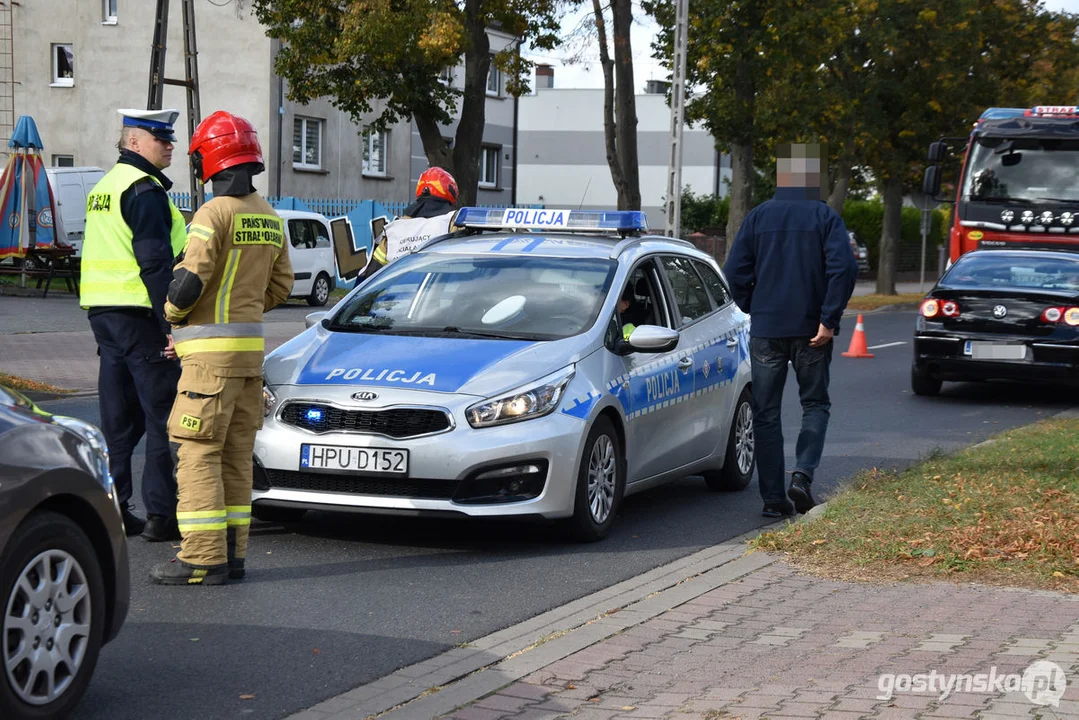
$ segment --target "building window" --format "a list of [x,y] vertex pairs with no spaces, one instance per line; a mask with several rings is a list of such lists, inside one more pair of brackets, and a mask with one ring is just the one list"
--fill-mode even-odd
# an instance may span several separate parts
[[293,147],[293,165],[298,168],[321,169],[321,163],[322,149],[321,145],[322,125],[322,120],[297,116],[294,120]]
[[52,84],[55,86],[73,86],[74,82],[74,53],[72,44],[52,44]]
[[447,85],[452,86],[454,79],[454,72],[455,68],[452,66],[447,66],[440,72],[440,81]]
[[480,186],[490,188],[497,187],[499,179],[499,162],[501,151],[499,147],[484,146],[482,150],[481,169],[479,184]]
[[107,24],[117,24],[117,0],[103,0],[103,22]]
[[73,155],[54,154],[52,157],[52,167],[74,167],[74,162]]
[[385,176],[387,171],[388,130],[378,132],[368,132],[364,136],[362,171],[365,175]]
[[492,63],[489,69],[487,81],[487,94],[497,96],[501,95],[502,77],[501,70],[494,65],[492,55]]

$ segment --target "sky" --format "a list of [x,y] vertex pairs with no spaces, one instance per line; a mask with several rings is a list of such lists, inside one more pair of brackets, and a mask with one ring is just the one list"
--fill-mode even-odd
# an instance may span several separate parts
[[[529,60],[554,66],[554,87],[559,88],[603,88],[603,77],[597,49],[594,42],[579,46],[561,47],[551,52],[527,52],[523,53]],[[645,82],[650,79],[666,80],[669,72],[652,58],[651,44],[657,29],[635,0],[634,5],[634,17],[639,19],[631,32],[631,42],[634,58],[634,78],[637,88],[643,89]],[[1044,0],[1044,6],[1051,10],[1060,10],[1079,14],[1079,0]],[[582,18],[591,15],[591,4],[583,5],[581,11],[566,18],[562,26],[564,34],[569,35]]]

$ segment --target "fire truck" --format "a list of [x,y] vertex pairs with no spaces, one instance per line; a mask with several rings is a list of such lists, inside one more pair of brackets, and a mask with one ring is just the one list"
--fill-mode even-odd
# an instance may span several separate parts
[[949,234],[949,265],[962,254],[975,249],[1009,247],[1056,249],[1079,247],[1079,110],[1076,106],[1038,106],[1031,108],[988,108],[980,117],[967,138],[944,138],[931,144],[929,151],[930,166],[926,169],[922,192],[938,201],[951,201],[941,198],[941,165],[951,149],[963,149],[963,163],[956,190],[954,221]]

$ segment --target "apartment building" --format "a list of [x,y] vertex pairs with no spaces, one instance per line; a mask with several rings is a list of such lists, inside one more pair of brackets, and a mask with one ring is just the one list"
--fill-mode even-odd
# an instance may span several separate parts
[[[195,7],[201,109],[203,117],[221,108],[248,118],[257,127],[268,170],[257,178],[256,188],[265,194],[370,199],[391,202],[409,199],[427,162],[415,127],[404,121],[381,133],[369,133],[324,98],[304,105],[287,100],[287,85],[272,69],[277,43],[268,38],[247,4],[198,2]],[[0,2],[0,139],[6,140],[18,115],[33,115],[44,141],[49,165],[112,167],[121,125],[118,107],[146,107],[156,3],[149,0],[36,0],[20,3]],[[479,202],[507,204],[512,193],[513,99],[506,94],[504,81],[496,70],[488,80],[487,126],[484,136],[484,167]],[[164,90],[163,106],[181,109],[173,167],[167,172],[179,191],[188,191],[186,90],[169,84]],[[174,0],[169,18],[165,77],[184,77],[183,23],[180,2]],[[512,37],[491,30],[493,52],[513,41]],[[448,80],[463,87],[463,64]],[[454,126],[448,126],[445,135],[452,139]],[[378,116],[377,104],[366,121]]]
[[[590,209],[609,209],[617,206],[617,195],[607,161],[603,121],[603,89],[558,89],[554,87],[554,68],[539,66],[534,94],[520,98],[518,137],[520,151],[516,199],[518,203]],[[639,172],[642,207],[652,228],[662,229],[665,224],[664,210],[670,149],[670,109],[666,101],[666,84],[659,81],[648,81],[645,92],[636,96]],[[729,157],[718,153],[714,139],[704,127],[685,127],[683,137],[682,184],[697,193],[725,195],[731,173]]]

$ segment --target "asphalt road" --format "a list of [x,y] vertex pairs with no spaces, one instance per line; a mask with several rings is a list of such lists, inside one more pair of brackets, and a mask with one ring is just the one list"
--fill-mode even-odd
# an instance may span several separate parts
[[[550,526],[403,519],[343,514],[311,514],[302,522],[285,526],[255,522],[246,582],[217,588],[160,588],[145,580],[151,564],[171,558],[173,547],[131,541],[133,588],[131,613],[119,638],[103,650],[94,679],[75,716],[80,720],[100,719],[282,717],[395,670],[764,524],[756,485],[738,494],[711,494],[700,479],[690,478],[629,498],[609,539],[586,546],[564,542]],[[838,355],[848,344],[851,322],[839,341],[832,367],[833,413],[825,455],[814,488],[823,497],[859,470],[872,467],[901,468],[936,449],[954,449],[1079,404],[1077,393],[1000,384],[947,384],[940,399],[915,398],[908,389],[913,312],[876,314],[865,317],[870,346],[904,343],[875,349],[876,359],[848,359]],[[789,467],[800,419],[793,377],[787,386],[784,419]],[[95,398],[44,403],[47,410],[97,420]]]

